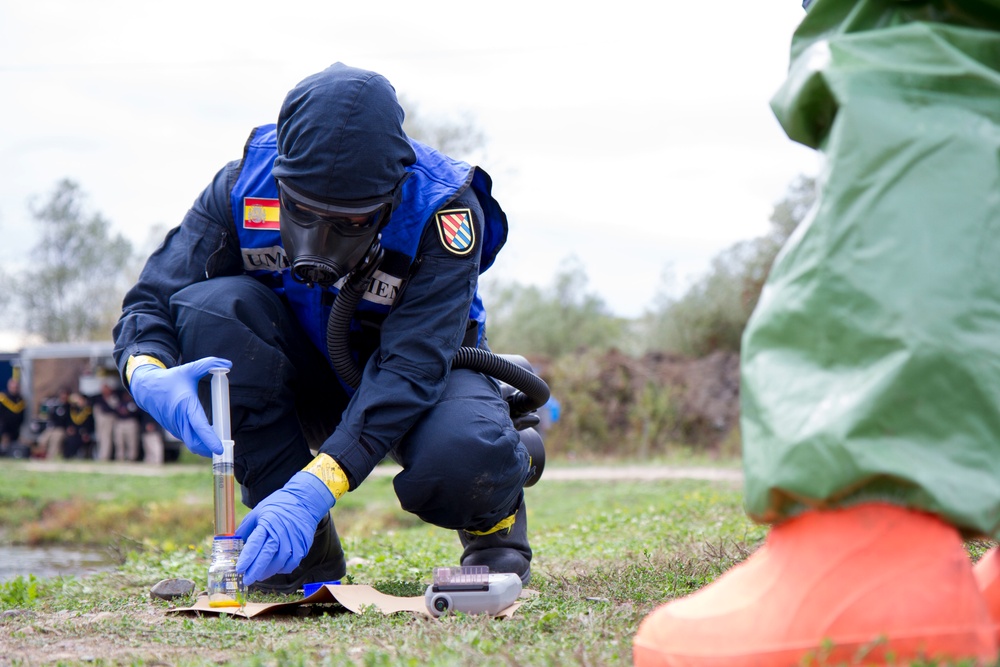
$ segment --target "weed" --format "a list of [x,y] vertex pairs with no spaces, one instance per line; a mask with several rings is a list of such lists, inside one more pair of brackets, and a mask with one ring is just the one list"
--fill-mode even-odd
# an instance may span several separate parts
[[7,582],[0,582],[0,609],[27,608],[34,605],[38,597],[39,582],[32,573],[26,577],[20,575]]

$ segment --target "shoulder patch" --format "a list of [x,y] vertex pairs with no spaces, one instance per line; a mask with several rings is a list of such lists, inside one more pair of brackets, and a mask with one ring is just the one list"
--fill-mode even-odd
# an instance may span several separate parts
[[436,226],[441,241],[444,247],[453,254],[463,256],[470,253],[475,244],[475,233],[470,209],[454,209],[439,211],[436,215]]

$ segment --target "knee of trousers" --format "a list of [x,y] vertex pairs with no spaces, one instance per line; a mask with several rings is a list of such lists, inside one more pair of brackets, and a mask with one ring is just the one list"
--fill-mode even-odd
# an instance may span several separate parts
[[228,276],[214,278],[188,286],[171,296],[169,304],[184,356],[189,360],[209,356],[225,356],[222,352],[234,350],[233,344],[243,338],[255,338],[270,341],[281,337],[288,325],[289,316],[282,302],[268,287],[248,276]]
[[403,445],[405,453],[400,459],[405,469],[394,478],[394,487],[402,508],[435,525],[454,529],[487,530],[506,517],[516,508],[529,473],[529,454],[509,421],[487,419],[461,420],[441,418],[444,411],[437,410],[437,419],[412,432]]
[[314,349],[303,330],[283,302],[271,289],[249,276],[229,276],[216,278],[191,285],[177,292],[170,300],[171,315],[177,329],[183,360],[188,361],[213,356],[229,359],[234,364],[230,376],[231,392],[248,391],[259,406],[275,393],[284,390],[301,368],[308,368],[323,356]]

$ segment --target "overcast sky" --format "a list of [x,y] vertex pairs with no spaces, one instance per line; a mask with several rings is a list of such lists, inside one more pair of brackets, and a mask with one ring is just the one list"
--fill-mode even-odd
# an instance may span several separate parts
[[274,121],[285,93],[300,80],[336,61],[383,73],[423,117],[472,115],[489,140],[481,165],[494,177],[494,192],[511,221],[509,243],[490,273],[495,279],[547,286],[563,261],[575,257],[586,269],[589,291],[598,293],[618,315],[637,316],[650,306],[666,269],[672,272],[675,293],[705,272],[712,257],[733,243],[765,233],[772,207],[796,175],[816,173],[817,155],[787,140],[769,109],[769,99],[785,78],[791,34],[804,13],[796,0],[660,3],[647,0],[606,3],[530,2],[389,2],[176,0],[164,3],[100,0],[0,0],[0,85],[4,99],[0,132],[0,234],[0,263],[15,268],[35,241],[27,205],[30,196],[45,198],[61,178],[73,178],[88,196],[88,204],[138,245],[146,246],[153,226],[173,227],[223,163],[238,158],[251,127]]

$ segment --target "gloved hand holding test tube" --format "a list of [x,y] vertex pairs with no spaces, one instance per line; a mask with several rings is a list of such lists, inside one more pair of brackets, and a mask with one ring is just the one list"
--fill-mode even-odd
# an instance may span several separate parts
[[213,429],[223,443],[223,454],[213,454],[214,508],[215,536],[213,543],[212,563],[208,575],[209,607],[244,606],[246,597],[246,590],[242,575],[236,571],[236,563],[243,545],[242,540],[234,535],[236,526],[235,515],[234,444],[231,438],[229,388],[226,369],[213,369],[211,381],[212,411]]

